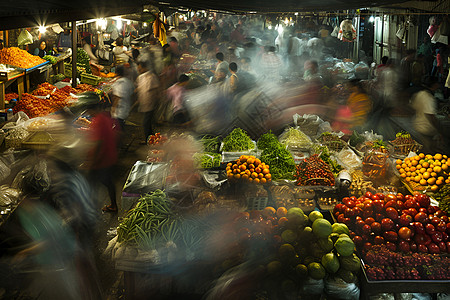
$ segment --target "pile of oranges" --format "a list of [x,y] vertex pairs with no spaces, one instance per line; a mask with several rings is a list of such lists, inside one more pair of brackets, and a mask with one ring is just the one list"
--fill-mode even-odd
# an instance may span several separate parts
[[254,156],[243,155],[233,163],[228,163],[226,168],[227,176],[228,180],[243,180],[243,181],[257,184],[261,183],[263,184],[271,181],[271,176],[269,166]]
[[396,162],[396,167],[399,172],[401,177],[408,183],[413,182],[417,183],[425,189],[427,187],[433,192],[437,191],[441,186],[447,183],[450,183],[450,178],[449,174],[450,168],[450,160],[447,155],[437,154],[434,155],[421,153],[413,157],[405,158],[402,162],[399,158]]

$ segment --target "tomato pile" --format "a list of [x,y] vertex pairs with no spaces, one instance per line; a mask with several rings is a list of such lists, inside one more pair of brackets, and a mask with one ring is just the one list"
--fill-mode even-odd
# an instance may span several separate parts
[[167,141],[167,137],[164,136],[159,133],[154,134],[156,135],[152,135],[148,137],[148,142],[147,140],[148,145],[161,145],[165,142]]
[[31,68],[40,64],[41,64],[47,61],[38,56],[32,55],[27,52],[16,47],[10,47],[8,48],[4,48],[0,50],[0,64],[7,64],[18,67],[26,69]]
[[5,95],[5,102],[8,103],[13,99],[18,99],[19,97],[20,96],[16,93],[9,93]]
[[296,172],[295,176],[297,181],[296,184],[304,186],[311,185],[325,185],[330,186],[334,185],[334,176],[330,169],[329,165],[319,158],[319,157],[316,153],[310,157],[303,160],[300,164],[296,166]]

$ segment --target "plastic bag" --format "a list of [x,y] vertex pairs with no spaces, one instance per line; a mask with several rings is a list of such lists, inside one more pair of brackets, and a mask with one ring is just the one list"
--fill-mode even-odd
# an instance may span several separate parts
[[348,148],[344,148],[336,155],[336,159],[341,166],[349,171],[352,171],[357,169],[361,169],[362,161],[359,156],[350,149]]
[[295,114],[293,117],[295,126],[298,127],[304,133],[310,137],[315,137],[318,133],[320,127],[324,122],[319,116],[315,115],[308,114],[304,114],[303,116],[298,115],[300,114]]
[[366,139],[364,140],[368,141],[383,140],[383,136],[375,133],[374,134],[373,130],[371,131],[366,131],[361,135]]
[[17,203],[17,202],[19,198],[19,191],[16,189],[11,188],[6,185],[2,185],[4,186],[0,186],[0,206],[6,207],[7,206]]
[[303,294],[310,295],[315,295],[322,294],[322,291],[323,293],[325,287],[323,279],[319,280],[311,279],[313,278],[308,278],[304,283],[302,287],[300,292]]
[[[427,293],[412,293],[411,296],[412,296],[411,299],[414,300],[429,300],[433,299],[431,295]],[[450,297],[446,296],[448,297],[445,299],[450,299]],[[436,298],[440,299],[439,296]]]
[[33,42],[33,36],[27,31],[29,30],[23,29],[20,33],[18,37],[18,46],[24,46],[22,45],[32,44]]
[[358,286],[354,283],[347,283],[340,278],[330,278],[325,280],[324,287],[325,293],[333,299],[358,300],[360,295],[360,290]]

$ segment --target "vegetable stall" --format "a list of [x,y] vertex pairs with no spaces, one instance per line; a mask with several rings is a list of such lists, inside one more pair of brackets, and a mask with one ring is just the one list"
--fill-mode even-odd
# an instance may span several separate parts
[[[274,298],[307,296],[319,299],[323,295],[340,299],[359,299],[378,293],[424,292],[428,293],[449,292],[449,275],[445,272],[450,262],[448,205],[450,180],[448,169],[450,160],[446,155],[409,152],[403,147],[394,147],[396,141],[386,142],[374,132],[357,133],[347,142],[337,133],[329,131],[306,135],[300,127],[288,128],[279,136],[269,132],[254,140],[241,128],[236,128],[225,136],[195,136],[187,134],[169,136],[159,133],[149,139],[147,160],[139,161],[141,173],[133,167],[124,189],[123,198],[134,196],[130,209],[117,228],[117,235],[110,241],[106,253],[114,259],[117,269],[125,272],[126,292],[129,298],[156,291],[172,294],[183,293],[220,296],[231,292],[238,284],[249,297]],[[198,281],[185,279],[193,274],[198,275]],[[176,148],[176,142],[191,146]],[[224,284],[228,279],[230,286]]]

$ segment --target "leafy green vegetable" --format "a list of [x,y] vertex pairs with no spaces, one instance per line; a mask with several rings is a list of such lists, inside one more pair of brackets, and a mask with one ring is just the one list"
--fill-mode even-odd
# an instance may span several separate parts
[[217,152],[219,149],[220,142],[218,136],[214,137],[214,136],[205,135],[200,141],[202,144],[204,149],[202,150],[205,152]]
[[221,159],[221,155],[217,153],[207,152],[203,153],[195,153],[193,157],[194,157],[194,165],[200,168],[208,168],[219,167],[220,165]]
[[365,140],[365,138],[356,131],[353,131],[352,135],[350,137],[349,142],[351,146],[355,147],[360,144],[364,142]]
[[85,68],[86,73],[91,74],[92,74],[89,62],[90,60],[89,56],[85,50],[80,48],[78,48],[77,51],[77,66],[79,66]]
[[269,132],[260,137],[257,144],[259,148],[263,150],[260,160],[262,161],[270,166],[270,172],[274,180],[281,179],[293,179],[293,173],[295,169],[295,162],[293,157],[291,153],[287,150],[285,146],[278,141],[275,135]]
[[269,132],[262,135],[260,137],[257,142],[257,145],[258,149],[263,150],[273,147],[279,144],[277,137],[271,132],[273,131],[269,131]]
[[57,62],[56,58],[50,55],[46,55],[42,58],[48,61],[53,64],[56,64]]
[[233,152],[246,151],[250,150],[254,148],[254,144],[253,142],[246,132],[240,128],[235,128],[223,141],[224,145],[222,150],[226,152]]

